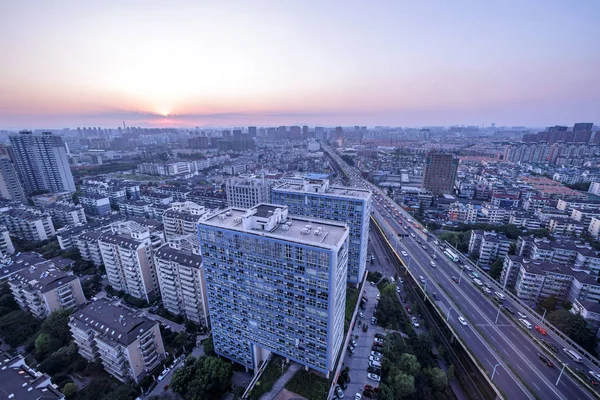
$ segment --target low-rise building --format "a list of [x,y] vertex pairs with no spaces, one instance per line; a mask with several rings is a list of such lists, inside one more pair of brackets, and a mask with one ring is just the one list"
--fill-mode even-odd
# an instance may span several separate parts
[[14,246],[10,237],[8,230],[4,225],[0,225],[0,258],[4,258],[5,256],[13,254],[15,251]]
[[10,287],[15,300],[21,308],[30,312],[37,318],[43,318],[53,311],[60,309],[70,309],[85,303],[86,301],[80,281],[77,276],[60,271],[50,260],[43,263],[39,263],[28,268],[23,269],[12,276],[9,281]]
[[103,195],[95,194],[88,194],[79,197],[79,202],[83,207],[87,215],[102,216],[111,213],[111,207],[109,198]]
[[56,202],[45,206],[44,209],[50,216],[55,226],[74,226],[87,223],[87,221],[84,209],[81,205],[75,205],[71,203]]
[[101,360],[104,370],[120,381],[139,383],[141,379],[158,366],[165,357],[165,352],[158,322],[149,319],[120,306],[110,303],[103,298],[87,305],[73,314],[70,319],[69,326],[74,340],[78,347],[80,355],[91,362]]
[[50,376],[45,373],[40,372],[32,368],[27,365],[23,356],[19,355],[13,356],[8,353],[0,351],[0,399],[13,399],[17,400],[21,399],[30,400],[62,400],[66,398],[63,393],[59,391],[57,385],[53,384]]
[[11,208],[0,213],[0,224],[5,225],[10,234],[14,236],[29,242],[36,242],[46,240],[55,235],[55,229],[51,218],[48,214],[32,209],[26,209]]
[[187,201],[188,202],[180,202],[172,203],[170,209],[166,211],[163,215],[162,221],[164,225],[164,229],[167,239],[179,235],[184,235],[197,234],[197,224],[202,217],[209,211],[206,208],[195,203]]
[[484,268],[488,267],[498,258],[502,258],[507,255],[510,248],[511,242],[504,234],[493,232],[487,232],[479,230],[472,230],[468,248],[470,254],[477,254],[480,266]]

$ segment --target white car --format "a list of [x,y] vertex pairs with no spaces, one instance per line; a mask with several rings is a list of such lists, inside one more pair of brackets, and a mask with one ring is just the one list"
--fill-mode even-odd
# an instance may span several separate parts
[[368,373],[367,376],[367,378],[377,382],[380,382],[380,376],[376,374],[372,373]]
[[360,393],[356,393],[355,396],[355,400],[362,400],[362,395]]
[[436,263],[434,261],[430,261],[430,265],[433,267],[436,267]]
[[396,290],[397,293],[401,293],[401,291],[400,287],[397,287]]
[[402,256],[407,257],[408,257],[408,253],[405,251],[401,251]]
[[458,318],[459,322],[463,325],[466,326],[467,324],[467,323],[466,319],[461,316],[461,317]]
[[380,300],[380,296],[379,292],[376,296],[376,299],[379,300]]
[[359,318],[364,318],[364,313],[361,311],[360,310],[358,314]]
[[158,381],[162,381],[167,375],[170,371],[170,368],[165,368],[161,373],[158,378]]
[[410,235],[413,239],[414,238],[416,237],[414,233],[410,233]]
[[527,317],[527,316],[519,311],[518,313],[517,311],[518,316],[523,319],[526,319]]
[[382,357],[382,353],[375,351],[371,351],[370,355],[374,357],[378,357],[380,358]]
[[381,362],[382,358],[381,357],[369,356],[369,361],[372,361]]
[[417,318],[416,317],[412,317],[411,321],[415,328],[418,328],[419,327],[419,323]]
[[426,281],[424,277],[423,276],[419,276],[419,280],[422,281],[420,282],[424,284]]

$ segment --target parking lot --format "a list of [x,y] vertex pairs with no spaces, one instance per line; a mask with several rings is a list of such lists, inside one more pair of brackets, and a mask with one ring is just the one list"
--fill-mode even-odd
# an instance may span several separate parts
[[[380,384],[367,378],[367,370],[369,362],[369,358],[376,333],[380,333],[385,334],[384,329],[376,325],[371,325],[371,319],[374,314],[374,306],[377,301],[376,297],[379,293],[378,287],[367,284],[365,287],[365,295],[368,299],[364,312],[364,318],[358,320],[353,331],[353,339],[358,335],[356,349],[354,354],[350,355],[348,349],[344,349],[347,353],[345,359],[345,366],[350,367],[349,374],[351,380],[344,392],[346,398],[353,399],[356,393],[362,393],[366,384],[376,387]],[[369,328],[367,332],[363,332],[361,327],[363,323],[367,323]]]

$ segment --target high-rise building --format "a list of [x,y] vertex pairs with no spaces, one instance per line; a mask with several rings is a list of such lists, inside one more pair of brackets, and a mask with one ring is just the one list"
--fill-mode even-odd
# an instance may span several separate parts
[[327,375],[333,370],[343,343],[349,229],[346,224],[288,215],[288,207],[282,205],[260,204],[250,209],[228,208],[200,222],[198,228],[205,273],[215,352],[253,370],[272,352],[292,360]]
[[0,224],[5,225],[11,235],[29,242],[36,242],[46,240],[55,235],[55,229],[51,217],[47,214],[35,209],[30,209],[10,208],[0,213]]
[[150,302],[160,294],[152,252],[163,243],[163,239],[151,235],[150,230],[132,221],[126,222],[118,222],[111,225],[111,232],[103,233],[98,240],[101,254],[109,283],[114,290],[124,292],[134,297]]
[[201,326],[208,327],[208,305],[206,295],[206,288],[202,263],[202,258],[199,252],[199,244],[196,232],[192,235],[183,236],[173,239],[156,250],[154,254],[154,258],[164,307],[170,312],[176,315],[181,315]]
[[86,301],[80,281],[78,277],[72,274],[68,274],[55,267],[51,261],[47,261],[21,270],[14,274],[9,281],[9,285],[15,300],[21,308],[30,312],[37,318],[44,318],[53,311],[61,309],[71,309],[76,307],[85,303]]
[[122,307],[110,303],[104,299],[100,299],[75,312],[70,318],[69,325],[74,340],[78,347],[81,356],[91,362],[100,360],[104,369],[115,378],[122,382],[132,381],[139,383],[141,379],[156,368],[166,356],[158,321],[151,320]]
[[197,235],[197,223],[203,215],[207,213],[207,209],[204,207],[190,201],[184,202],[176,202],[171,204],[171,208],[163,214],[163,222],[165,234],[167,239],[182,235]]
[[24,199],[24,194],[15,169],[8,155],[0,155],[0,197],[10,200],[23,201]]
[[252,138],[257,137],[257,127],[255,126],[249,126],[248,129],[248,136]]
[[228,205],[231,207],[246,208],[244,209],[250,208],[260,203],[265,203],[269,201],[271,183],[267,180],[253,176],[241,176],[239,177],[230,177],[226,183],[226,190]]
[[14,159],[25,193],[29,194],[40,191],[59,192],[75,192],[76,190],[67,155],[67,149],[60,136],[56,136],[50,132],[44,132],[40,134],[35,134],[29,131],[23,131],[18,134],[10,137]]
[[288,206],[290,214],[324,219],[347,223],[350,229],[348,265],[348,282],[356,285],[361,281],[366,271],[367,247],[369,232],[369,224],[372,193],[367,190],[344,187],[329,186],[329,181],[325,179],[304,179],[300,182],[287,182],[271,189],[272,203]]
[[459,160],[452,154],[431,152],[426,155],[424,172],[423,187],[428,190],[437,195],[442,194],[451,194],[453,191]]

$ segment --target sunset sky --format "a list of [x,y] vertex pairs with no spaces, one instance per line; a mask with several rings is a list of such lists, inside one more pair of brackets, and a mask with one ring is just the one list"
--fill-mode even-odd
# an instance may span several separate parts
[[286,1],[150,1],[17,1],[1,0],[0,5],[0,129],[94,126],[115,127],[125,120],[128,125],[155,126],[219,126],[303,124],[316,125],[382,125],[409,126],[461,124],[536,125],[571,124],[578,121],[600,123],[600,0],[422,1]]

